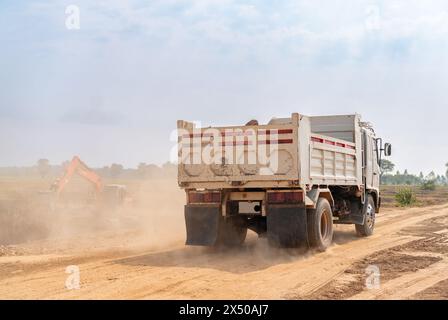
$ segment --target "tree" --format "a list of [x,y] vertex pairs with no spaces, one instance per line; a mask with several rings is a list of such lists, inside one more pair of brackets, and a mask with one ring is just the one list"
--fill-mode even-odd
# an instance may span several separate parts
[[167,162],[162,165],[163,178],[164,177],[172,177],[176,175],[177,173],[177,166],[174,164],[170,162]]
[[157,177],[161,177],[163,176],[163,172],[162,168],[154,164],[148,164],[146,168],[147,175],[152,178]]
[[424,180],[421,184],[421,189],[430,191],[434,191],[436,188],[436,181],[434,180]]
[[67,161],[63,161],[61,164],[61,166],[63,170],[67,169],[70,163],[70,161],[66,160]]
[[434,171],[431,171],[426,177],[425,179],[428,180],[432,180],[432,181],[436,180],[436,173],[435,175]]
[[382,174],[387,173],[385,174],[392,172],[394,170],[395,166],[391,161],[385,159],[381,159],[380,163],[381,173]]
[[447,181],[448,179],[448,161],[445,165],[447,169],[446,168],[446,172],[445,174]]
[[98,174],[99,172],[100,176],[105,177],[110,177],[111,173],[110,172],[110,167],[106,166],[101,167],[103,168],[98,169]]
[[123,165],[114,163],[114,164],[111,165],[110,170],[110,175],[114,178],[115,178],[122,174],[124,167],[123,169]]
[[138,174],[138,177],[141,178],[145,178],[147,174],[147,164],[143,162],[139,163],[137,170]]
[[48,159],[39,159],[37,162],[37,168],[42,178],[46,177],[48,174],[50,170],[50,164]]

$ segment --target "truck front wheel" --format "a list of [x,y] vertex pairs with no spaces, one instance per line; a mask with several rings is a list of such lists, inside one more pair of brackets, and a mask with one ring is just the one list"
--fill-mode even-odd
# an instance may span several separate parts
[[333,238],[333,219],[331,207],[327,199],[323,198],[319,198],[316,209],[307,211],[307,217],[308,239],[310,247],[315,248],[320,251],[324,251],[331,245]]
[[370,194],[367,197],[367,202],[363,209],[364,219],[364,223],[361,225],[355,225],[356,231],[358,236],[365,237],[372,235],[373,233],[375,222],[375,203],[373,198]]
[[223,218],[220,222],[218,234],[218,238],[216,244],[217,246],[233,247],[242,245],[244,243],[247,233],[247,226],[243,218],[238,216],[233,217]]

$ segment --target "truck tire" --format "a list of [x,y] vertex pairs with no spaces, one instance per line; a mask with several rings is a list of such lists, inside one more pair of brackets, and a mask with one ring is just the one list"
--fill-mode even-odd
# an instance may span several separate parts
[[375,221],[375,203],[373,198],[370,194],[367,197],[367,205],[364,207],[363,212],[364,216],[365,216],[364,220],[364,224],[360,225],[355,225],[356,232],[358,236],[365,237],[372,235],[373,233]]
[[320,251],[324,251],[331,245],[333,238],[333,217],[331,207],[327,199],[323,198],[319,198],[317,204],[316,209],[311,210],[307,211],[307,217],[308,241],[311,248],[314,248]]
[[218,238],[216,244],[217,246],[232,247],[239,246],[243,244],[245,240],[247,233],[247,227],[244,220],[240,217],[236,216],[237,217],[230,217],[221,219],[218,234]]

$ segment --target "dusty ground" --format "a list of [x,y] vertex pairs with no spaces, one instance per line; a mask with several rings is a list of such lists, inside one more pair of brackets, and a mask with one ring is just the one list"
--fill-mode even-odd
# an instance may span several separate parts
[[[321,253],[274,249],[269,247],[265,241],[251,234],[242,248],[222,251],[183,246],[184,235],[182,210],[184,196],[172,184],[143,187],[146,210],[138,215],[138,226],[130,222],[124,226],[93,229],[76,234],[77,227],[65,225],[63,229],[71,232],[53,233],[45,239],[29,241],[21,244],[0,246],[0,299],[114,299],[363,299],[448,299],[448,204],[407,209],[387,208],[378,216],[375,234],[369,238],[356,238],[353,226],[336,226],[335,243],[327,252]],[[65,272],[68,265],[77,265],[80,271],[80,289],[68,290],[64,286],[69,275]],[[380,272],[380,289],[366,289],[366,267],[376,265]]]
[[[243,248],[237,250],[221,251],[185,247],[180,243],[163,250],[154,250],[149,247],[127,246],[125,239],[133,240],[137,235],[131,232],[119,234],[105,234],[82,241],[70,249],[63,249],[45,241],[22,247],[18,246],[15,253],[0,257],[0,298],[29,298],[48,299],[71,298],[114,298],[131,299],[190,298],[307,299],[376,298],[383,299],[396,298],[403,299],[448,298],[448,206],[388,211],[379,218],[375,235],[367,239],[359,239],[347,228],[338,227],[334,246],[325,253],[307,253],[269,248],[264,241],[251,237]],[[381,271],[380,289],[366,290],[364,285],[366,277],[365,268],[372,264],[377,265]],[[64,286],[67,276],[65,270],[68,265],[76,265],[80,267],[81,285],[80,290],[67,290]],[[88,243],[95,243],[96,248],[82,249]],[[45,248],[45,253],[39,252],[41,246]]]

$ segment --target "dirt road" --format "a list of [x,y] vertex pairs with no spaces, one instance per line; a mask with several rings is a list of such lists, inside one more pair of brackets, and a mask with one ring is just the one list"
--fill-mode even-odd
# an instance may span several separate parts
[[[378,216],[375,234],[369,238],[357,238],[351,226],[336,226],[335,243],[326,253],[303,252],[270,248],[263,239],[250,236],[243,248],[222,251],[184,246],[181,239],[162,251],[140,246],[127,247],[125,238],[133,236],[132,232],[128,234],[102,236],[95,239],[84,239],[79,241],[96,245],[88,248],[82,246],[71,249],[38,252],[34,249],[0,257],[0,298],[75,299],[85,298],[90,299],[183,299],[338,299],[441,298],[448,299],[448,205],[408,209],[386,209]],[[69,265],[79,266],[81,283],[78,290],[67,290],[64,285],[69,275],[64,272]],[[366,290],[366,266],[376,266],[381,274],[379,288]]]

